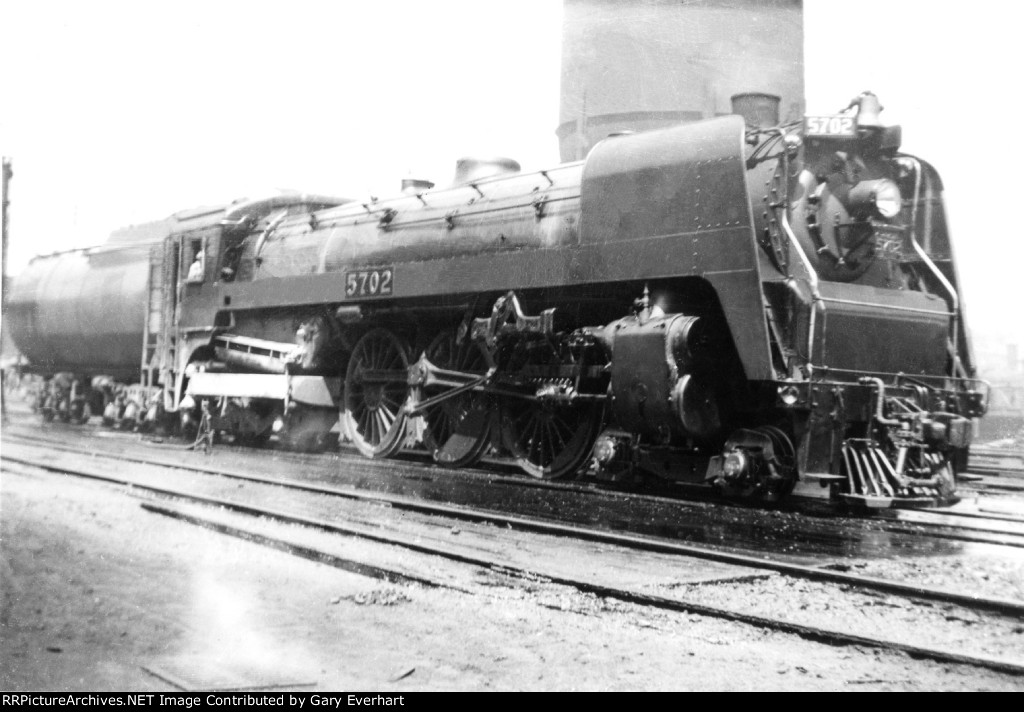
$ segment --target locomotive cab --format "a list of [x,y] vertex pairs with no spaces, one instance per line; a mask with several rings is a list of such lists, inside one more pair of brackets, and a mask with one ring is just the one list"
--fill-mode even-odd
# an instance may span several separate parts
[[183,271],[186,276],[185,281],[189,284],[195,284],[204,282],[206,278],[206,248],[204,238],[190,238],[181,240],[186,249],[181,252],[183,259],[182,265]]

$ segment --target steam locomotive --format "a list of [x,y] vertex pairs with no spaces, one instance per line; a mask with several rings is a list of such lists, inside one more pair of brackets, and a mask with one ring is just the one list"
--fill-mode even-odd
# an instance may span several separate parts
[[774,502],[792,492],[870,507],[933,505],[955,501],[956,476],[966,468],[973,422],[986,411],[987,386],[976,378],[938,172],[925,161],[900,152],[901,127],[882,125],[878,97],[866,92],[837,114],[779,126],[767,95],[736,96],[736,114],[651,132],[609,136],[582,161],[524,174],[512,160],[460,161],[454,186],[441,189],[413,181],[396,197],[366,202],[307,195],[282,196],[178,214],[103,247],[36,258],[13,286],[9,308],[13,337],[37,371],[52,377],[38,404],[44,416],[143,423],[173,416],[184,429],[201,427],[254,443],[276,436],[299,447],[322,447],[337,430],[367,458],[386,458],[406,447],[423,446],[441,467],[471,467],[489,452],[507,455],[533,478],[565,478],[586,471],[603,480],[627,480],[647,475],[712,486],[729,496]]

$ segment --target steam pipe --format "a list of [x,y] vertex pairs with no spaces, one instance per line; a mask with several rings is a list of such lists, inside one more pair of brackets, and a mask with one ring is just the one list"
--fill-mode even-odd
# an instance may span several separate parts
[[919,203],[922,172],[920,162],[912,156],[907,156],[914,166],[915,176],[915,182],[913,206],[911,216],[911,225],[910,236],[912,245],[918,255],[929,268],[950,296],[952,309],[952,333],[951,337],[953,362],[950,376],[956,377],[959,363],[958,339],[959,335],[959,318],[960,312],[959,299],[955,289],[923,249],[916,238],[917,220],[917,207]]
[[258,267],[260,260],[260,254],[267,239],[287,216],[287,210],[283,210],[271,219],[269,223],[257,240],[254,249],[254,256]]
[[820,294],[818,277],[806,255],[791,229],[788,219],[788,209],[786,205],[782,206],[780,223],[791,244],[795,249],[808,275],[808,282],[812,295],[812,299],[807,346],[807,366],[809,373],[813,371],[813,366],[812,362],[817,312],[820,308],[824,313],[825,307]]
[[884,416],[883,408],[885,397],[885,385],[881,378],[874,377],[861,377],[858,382],[865,385],[873,383],[878,390],[878,395],[876,405],[876,410],[875,417],[878,422],[884,425],[900,425],[900,421],[895,419],[889,419]]
[[[784,146],[782,159],[785,178],[785,188],[786,192],[781,203],[775,206],[780,212],[780,224],[788,239],[790,244],[796,251],[808,275],[808,283],[812,296],[811,312],[809,322],[807,349],[807,368],[809,374],[813,373],[813,353],[817,312],[820,308],[824,312],[825,307],[820,294],[818,275],[796,237],[790,225],[788,215],[789,206],[788,193],[789,171],[789,158],[788,147]],[[777,129],[783,145],[786,133],[784,129]]]

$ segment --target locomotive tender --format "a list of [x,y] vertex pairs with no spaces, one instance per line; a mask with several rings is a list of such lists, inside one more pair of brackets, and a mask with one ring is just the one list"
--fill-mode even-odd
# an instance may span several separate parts
[[[437,190],[415,187],[394,198],[364,202],[295,195],[237,204],[171,221],[160,244],[37,258],[13,288],[10,310],[15,340],[40,370],[124,379],[140,374],[133,413],[176,412],[184,425],[211,427],[255,442],[277,434],[302,446],[321,444],[336,426],[366,457],[387,457],[419,443],[444,467],[472,466],[489,451],[507,452],[532,477],[567,478],[588,467],[603,479],[624,479],[647,473],[678,481],[710,484],[728,495],[774,501],[794,491],[871,507],[927,505],[955,500],[956,475],[966,468],[973,421],[985,411],[988,390],[975,376],[938,173],[924,161],[900,152],[900,128],[881,125],[877,97],[865,92],[842,113],[784,127],[753,112],[605,139],[582,161],[527,174],[508,162],[461,165],[455,186]],[[74,311],[73,298],[92,289],[103,306],[96,314]],[[111,304],[102,295],[117,296],[113,274],[142,298]],[[125,417],[108,394],[104,413],[110,419]],[[65,413],[88,396],[64,393]],[[138,333],[143,356],[130,348],[129,332]],[[762,94],[737,99],[761,109]],[[105,265],[118,254],[124,269]]]

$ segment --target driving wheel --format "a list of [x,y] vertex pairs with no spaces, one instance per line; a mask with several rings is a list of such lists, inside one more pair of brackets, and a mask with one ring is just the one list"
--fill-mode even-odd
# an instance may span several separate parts
[[404,441],[406,417],[403,407],[409,395],[408,374],[409,360],[405,343],[396,335],[387,329],[379,328],[366,333],[357,343],[349,361],[345,381],[345,408],[344,419],[347,436],[364,456],[371,458],[390,457],[400,449]]

